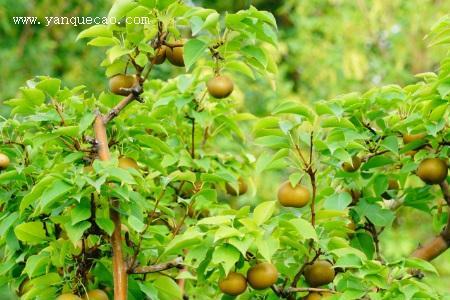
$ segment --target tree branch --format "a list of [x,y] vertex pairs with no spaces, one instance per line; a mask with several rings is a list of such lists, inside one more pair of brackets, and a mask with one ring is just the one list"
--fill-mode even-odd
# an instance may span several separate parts
[[[119,203],[117,199],[113,199],[111,205],[110,216],[115,226],[111,239],[113,253],[112,262],[113,260],[114,300],[127,300],[127,294],[128,286],[126,269],[123,258],[121,232],[121,226],[120,215],[118,211]],[[97,144],[98,155],[100,160],[105,161],[109,160],[110,158],[106,129],[103,117],[98,112],[94,124],[94,131]]]
[[116,117],[124,108],[134,100],[137,100],[142,92],[142,88],[139,84],[138,86],[132,88],[130,94],[124,98],[113,108],[103,117],[103,122],[106,124]]
[[444,229],[441,233],[432,240],[414,251],[411,256],[425,260],[430,261],[437,257],[444,252],[450,247],[450,197],[449,186],[447,182],[443,181],[440,185],[444,198],[448,206],[449,211],[449,215],[446,227]]
[[132,268],[127,272],[130,274],[143,274],[159,272],[173,268],[182,268],[184,265],[183,259],[182,257],[178,257],[170,261],[159,264],[147,266],[139,266]]
[[318,288],[300,287],[302,288],[291,288],[293,287],[287,289],[288,294],[289,293],[304,292],[314,292],[325,293],[323,292],[330,293],[337,293],[336,291],[328,289]]

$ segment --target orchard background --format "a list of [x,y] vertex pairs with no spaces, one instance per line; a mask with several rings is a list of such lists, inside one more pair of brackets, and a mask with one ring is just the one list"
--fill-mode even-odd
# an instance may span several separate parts
[[[171,0],[65,1],[1,1],[0,12],[1,66],[0,103],[0,299],[9,299],[152,299],[234,299],[275,299],[450,299],[450,279],[448,215],[450,200],[448,184],[450,65],[450,22],[448,1],[279,1],[175,1]],[[70,26],[14,25],[12,16],[52,16],[148,16],[152,22],[146,25]]]

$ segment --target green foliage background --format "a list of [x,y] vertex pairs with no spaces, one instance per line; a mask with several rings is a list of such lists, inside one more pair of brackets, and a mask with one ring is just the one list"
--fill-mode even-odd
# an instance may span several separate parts
[[[271,1],[258,0],[250,3],[261,9],[269,10],[276,16],[279,27],[279,47],[272,51],[278,62],[279,74],[274,78],[266,78],[240,85],[240,109],[263,116],[283,100],[289,99],[311,103],[352,91],[365,91],[373,87],[392,83],[403,85],[413,83],[417,80],[413,74],[437,70],[439,61],[444,55],[443,49],[438,47],[428,48],[425,36],[434,22],[450,10],[450,2],[436,0],[386,1],[346,0],[280,1],[276,4]],[[98,67],[102,59],[101,50],[86,47],[84,42],[75,42],[75,36],[86,27],[56,26],[47,28],[40,26],[20,26],[12,24],[11,16],[30,15],[36,16],[61,15],[104,15],[111,5],[110,1],[24,1],[0,0],[0,54],[1,60],[0,101],[13,97],[25,81],[36,75],[48,75],[61,78],[65,84],[71,86],[86,84],[91,92],[98,95],[105,90],[107,81],[102,69]],[[401,224],[395,224],[392,230],[383,233],[382,244],[386,254],[392,257],[404,256],[417,246],[417,241],[424,241],[434,229],[433,220],[425,213],[405,209],[400,218]],[[274,172],[267,177],[255,179],[259,200],[273,200],[276,192],[268,182],[279,182],[286,174]],[[450,292],[447,283],[450,278],[449,252],[434,261],[442,276],[438,279],[431,277],[425,279]],[[211,7],[221,11],[235,11],[249,6],[249,1],[205,1],[194,1],[205,7]],[[163,66],[155,76],[169,78],[175,70]],[[2,114],[7,115],[9,110],[0,105]],[[417,226],[419,219],[421,226]]]

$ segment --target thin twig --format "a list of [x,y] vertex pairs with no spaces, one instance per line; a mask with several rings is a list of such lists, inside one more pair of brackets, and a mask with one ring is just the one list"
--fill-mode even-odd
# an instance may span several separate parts
[[131,274],[143,274],[159,272],[173,268],[181,268],[184,266],[183,259],[182,257],[178,257],[171,261],[159,264],[147,266],[139,266],[129,269],[128,273]]

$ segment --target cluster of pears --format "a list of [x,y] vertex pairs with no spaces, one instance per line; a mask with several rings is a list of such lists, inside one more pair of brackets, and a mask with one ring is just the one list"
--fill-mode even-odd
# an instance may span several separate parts
[[292,207],[299,208],[303,207],[307,205],[310,199],[310,193],[308,189],[304,186],[299,183],[294,186],[291,185],[290,181],[286,181],[282,183],[278,190],[278,200],[281,205],[287,207]]
[[[155,49],[155,55],[150,59],[152,59],[152,63],[158,65],[163,64],[167,57],[167,59],[172,65],[180,67],[184,67],[185,65],[183,56],[184,52],[183,46],[178,46],[170,47],[172,46],[161,45],[159,48]],[[174,45],[175,44],[178,45],[182,45],[182,41],[175,41]]]
[[82,298],[74,294],[70,293],[61,294],[56,300],[109,300],[107,293],[102,290],[98,289],[94,289],[85,294]]
[[[183,54],[184,52],[182,44],[180,41],[176,41],[174,44],[178,46],[170,47],[162,44],[159,48],[155,49],[155,55],[151,59],[153,64],[162,64],[167,58],[174,66],[183,67],[185,66]],[[116,74],[109,79],[109,87],[111,92],[117,95],[126,96],[129,94],[129,90],[138,84],[138,78],[133,75],[120,74]]]
[[5,154],[4,153],[0,153],[0,170],[4,170],[5,169],[9,166],[10,162],[10,161],[9,157]]
[[247,283],[253,288],[257,290],[262,290],[270,287],[277,281],[278,277],[278,272],[276,268],[273,264],[267,262],[263,262],[255,265],[250,268],[247,272],[247,278],[240,273],[234,272],[230,272],[227,277],[224,278],[219,281],[219,286],[220,290],[224,293],[232,296],[236,296],[241,294],[245,291],[247,287]]

